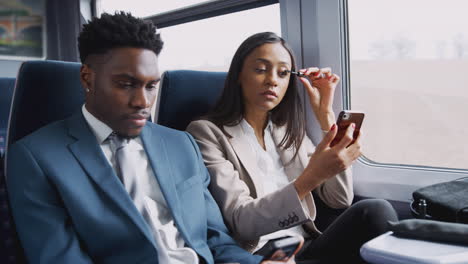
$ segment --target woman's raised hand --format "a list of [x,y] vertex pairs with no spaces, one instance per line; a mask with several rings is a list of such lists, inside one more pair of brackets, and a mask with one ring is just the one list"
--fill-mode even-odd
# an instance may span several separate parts
[[315,151],[311,157],[307,166],[303,172],[296,180],[294,184],[300,199],[302,199],[311,191],[328,179],[345,170],[360,156],[361,152],[360,140],[361,134],[360,132],[355,142],[351,144],[353,140],[354,124],[350,125],[347,129],[345,135],[337,144],[332,147],[329,146],[337,133],[337,127],[334,123],[329,132],[325,136],[321,142],[316,148]]
[[304,85],[308,93],[312,108],[321,126],[322,130],[327,131],[335,121],[335,116],[332,107],[335,89],[341,78],[337,75],[332,73],[331,68],[324,68],[320,69],[315,67],[299,70],[308,77],[300,77],[299,79]]

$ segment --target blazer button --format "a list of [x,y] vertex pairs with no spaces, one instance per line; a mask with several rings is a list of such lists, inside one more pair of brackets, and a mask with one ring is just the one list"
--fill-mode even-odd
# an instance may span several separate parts
[[298,221],[299,219],[297,215],[293,212],[294,213],[288,214],[290,222],[293,223]]
[[278,226],[282,228],[286,225],[285,224],[283,221],[279,221],[278,225],[280,225]]

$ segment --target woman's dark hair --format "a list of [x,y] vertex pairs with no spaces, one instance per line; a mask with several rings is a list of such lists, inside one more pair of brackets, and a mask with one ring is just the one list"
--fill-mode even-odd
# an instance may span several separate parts
[[[239,83],[239,76],[246,58],[252,51],[263,44],[272,43],[281,43],[290,55],[292,63],[292,71],[296,71],[296,65],[294,56],[292,50],[281,37],[271,32],[261,32],[253,35],[246,39],[237,50],[232,60],[225,82],[223,92],[212,110],[204,117],[220,127],[226,133],[223,128],[224,125],[231,126],[239,124],[244,116],[244,106],[241,86]],[[282,126],[286,125],[286,131],[285,135],[278,146],[287,149],[294,146],[296,152],[293,158],[294,159],[305,135],[305,117],[304,112],[299,95],[297,85],[297,78],[291,75],[286,93],[281,102],[275,108],[270,111],[270,117],[272,122],[277,126]]]
[[78,38],[78,44],[81,62],[84,64],[89,55],[105,54],[110,50],[115,48],[128,47],[141,48],[151,50],[158,56],[163,46],[163,42],[160,36],[156,31],[156,27],[151,21],[147,21],[134,17],[129,13],[121,12],[117,12],[112,15],[107,13],[103,13],[100,18],[94,17],[89,23],[85,24]]

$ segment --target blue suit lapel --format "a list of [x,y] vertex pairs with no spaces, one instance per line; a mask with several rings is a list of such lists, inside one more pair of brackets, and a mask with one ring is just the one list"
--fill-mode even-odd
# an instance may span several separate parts
[[146,125],[141,134],[141,138],[150,163],[153,169],[154,174],[159,184],[162,193],[170,210],[177,227],[186,242],[190,244],[181,216],[180,202],[177,193],[177,191],[172,173],[170,156],[168,157],[166,145],[163,140],[163,136],[159,134],[155,134],[149,125]]
[[91,130],[80,112],[71,118],[68,123],[70,135],[78,140],[68,146],[70,150],[88,174],[100,189],[114,201],[129,217],[132,221],[145,235],[151,243],[155,244],[152,234],[149,227],[134,205],[133,202],[107,160],[98,144],[95,136]]

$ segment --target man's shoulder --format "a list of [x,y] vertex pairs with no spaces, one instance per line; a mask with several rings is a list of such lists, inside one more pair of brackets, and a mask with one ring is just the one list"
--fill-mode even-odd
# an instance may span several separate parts
[[190,141],[192,139],[190,134],[185,131],[182,131],[157,124],[148,122],[147,126],[148,130],[150,130],[152,135],[172,144],[180,145],[181,144],[187,144],[191,145]]
[[38,129],[17,141],[23,144],[30,146],[41,145],[46,145],[51,146],[52,143],[63,138],[67,135],[67,122],[68,118],[63,120],[60,120],[46,125]]
[[168,136],[181,137],[179,136],[186,137],[187,135],[188,134],[184,131],[182,131],[175,129],[167,127],[151,122],[147,122],[147,125],[149,129],[153,132],[155,132],[159,135],[164,136]]
[[198,148],[193,137],[189,133],[152,123],[149,123],[146,129],[151,131],[151,134],[145,132],[145,140],[157,140],[153,143],[161,143],[166,146],[166,150],[168,154],[175,155],[183,155],[178,157],[180,158],[192,156],[188,153],[198,153]]

